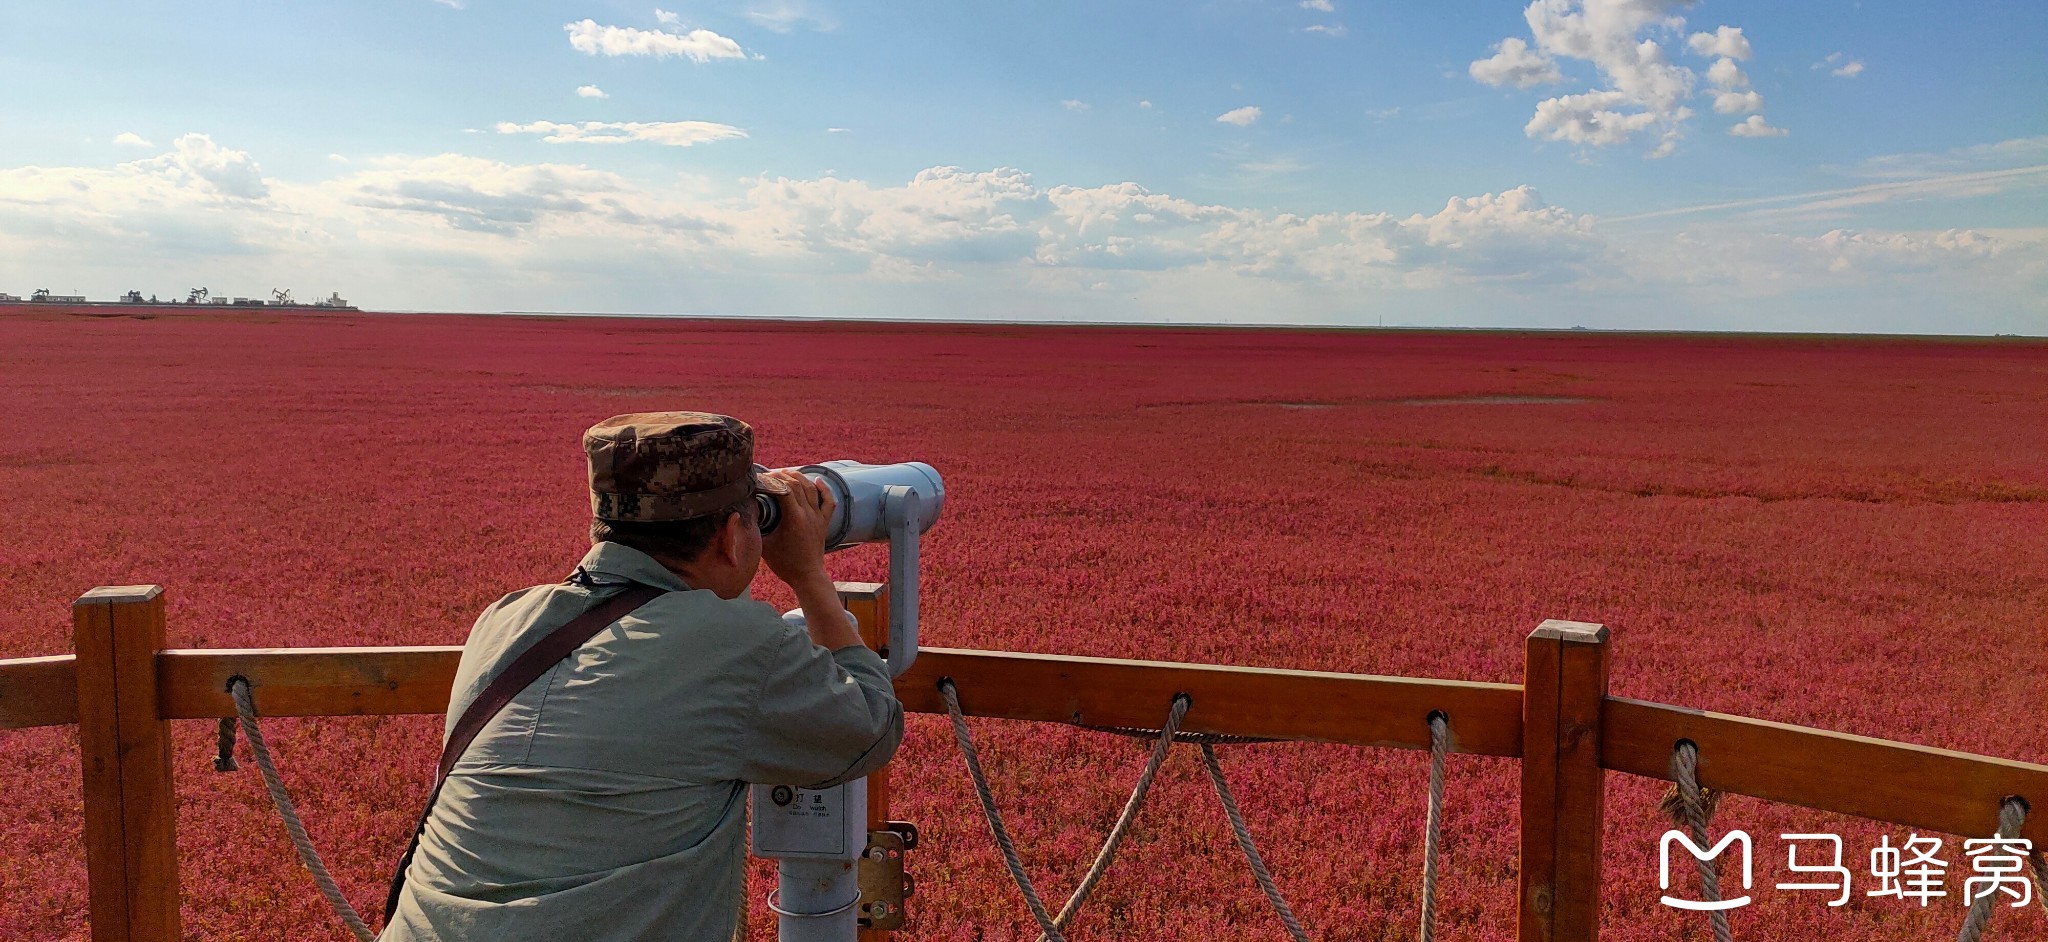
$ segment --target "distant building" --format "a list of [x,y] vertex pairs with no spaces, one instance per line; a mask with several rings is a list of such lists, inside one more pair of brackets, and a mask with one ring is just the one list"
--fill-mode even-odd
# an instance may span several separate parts
[[350,307],[349,303],[336,292],[331,294],[329,298],[314,302],[314,306],[322,307],[345,308]]
[[0,293],[0,302],[18,302],[24,300],[21,297],[5,293]]
[[86,298],[82,295],[52,295],[43,296],[42,300],[51,303],[86,303]]
[[139,291],[131,290],[121,297],[121,301],[127,303],[144,303],[144,300]]

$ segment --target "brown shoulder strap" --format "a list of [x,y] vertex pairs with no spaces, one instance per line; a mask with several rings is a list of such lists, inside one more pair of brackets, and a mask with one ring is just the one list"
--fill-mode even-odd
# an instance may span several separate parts
[[443,784],[476,736],[513,698],[600,631],[663,594],[665,590],[637,584],[556,629],[515,658],[472,700],[448,735],[437,770],[435,781],[407,850],[391,880],[384,916],[388,926],[404,885],[406,873]]

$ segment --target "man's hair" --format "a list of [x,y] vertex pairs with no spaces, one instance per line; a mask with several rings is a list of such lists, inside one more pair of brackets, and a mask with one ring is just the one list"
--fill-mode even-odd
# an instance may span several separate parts
[[751,520],[755,512],[754,498],[750,496],[707,515],[676,521],[621,521],[593,518],[589,530],[592,543],[608,541],[631,547],[665,563],[689,563],[707,549],[728,518],[736,513]]

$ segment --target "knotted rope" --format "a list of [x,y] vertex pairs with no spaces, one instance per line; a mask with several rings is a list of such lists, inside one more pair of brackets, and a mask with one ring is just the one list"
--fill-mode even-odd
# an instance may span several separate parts
[[[1670,771],[1676,785],[1676,808],[1667,797],[1665,810],[1687,827],[1696,846],[1708,848],[1707,823],[1712,814],[1714,800],[1706,794],[1697,782],[1698,748],[1693,742],[1681,740],[1674,748],[1670,762]],[[1710,858],[1695,856],[1695,863],[1701,879],[1703,902],[1714,903],[1722,900],[1715,866]],[[1711,910],[1709,917],[1716,942],[1733,942],[1726,910]]]
[[[241,727],[246,737],[270,797],[279,814],[303,864],[312,875],[322,895],[359,942],[373,942],[375,936],[340,891],[309,838],[296,808],[285,789],[258,725],[249,682],[238,675],[229,681],[228,689],[235,702]],[[233,729],[223,723],[219,737],[220,754],[216,759],[216,769],[225,771],[236,769],[232,755]]]
[[1433,942],[1434,934],[1440,841],[1446,760],[1449,749],[1448,717],[1439,712],[1432,712],[1427,719],[1431,744],[1431,755],[1426,824],[1424,870],[1421,905],[1420,942]]
[[[1972,902],[1957,938],[1958,942],[1979,942],[1988,923],[1996,893],[1995,887]],[[2008,840],[2016,837],[2028,813],[2026,802],[2017,798],[2009,798],[2001,803],[1998,828],[1994,837]],[[2044,872],[2039,852],[2030,851],[2028,855],[2033,866],[2032,876],[2037,891],[2035,895],[2045,910],[2048,910],[2048,899],[2040,899],[2042,892],[2048,892],[2043,886]]]

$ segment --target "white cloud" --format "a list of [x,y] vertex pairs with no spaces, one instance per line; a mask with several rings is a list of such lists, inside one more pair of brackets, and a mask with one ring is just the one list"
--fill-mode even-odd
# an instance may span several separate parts
[[433,0],[438,4],[457,10],[467,9],[465,0]]
[[146,147],[155,147],[153,143],[132,132],[122,132],[112,139],[112,144],[123,146]]
[[1335,6],[1332,0],[1301,0],[1299,6],[1304,9],[1328,13],[1335,13]]
[[1509,37],[1496,44],[1494,56],[1472,62],[1467,69],[1471,77],[1485,84],[1496,86],[1512,85],[1525,88],[1564,81],[1553,58],[1531,51],[1525,41],[1519,38]]
[[1752,54],[1752,49],[1741,28],[1722,25],[1713,33],[1694,33],[1688,39],[1688,45],[1694,54],[1707,58],[1723,57],[1746,61]]
[[1740,88],[1748,86],[1748,78],[1732,58],[1723,57],[1717,60],[1708,70],[1707,78],[1714,86],[1724,89]]
[[1221,123],[1231,124],[1240,127],[1246,127],[1259,120],[1262,114],[1261,109],[1255,106],[1244,106],[1226,112],[1218,116],[1215,120]]
[[1304,32],[1323,34],[1335,38],[1342,38],[1348,35],[1348,29],[1339,23],[1334,25],[1312,25],[1305,28]]
[[605,99],[609,97],[602,89],[594,85],[583,85],[576,88],[576,94],[580,97],[590,99]]
[[331,162],[339,164],[346,164],[350,162],[349,158],[343,155],[336,153],[330,153],[327,159]]
[[1864,71],[1865,67],[1861,61],[1853,60],[1841,66],[1832,70],[1831,74],[1840,77],[1856,77]]
[[612,143],[645,142],[681,147],[747,136],[744,130],[729,125],[699,121],[653,122],[602,122],[560,123],[548,121],[536,121],[525,124],[499,122],[494,126],[498,134],[541,134],[545,143]]
[[745,15],[753,22],[762,27],[778,33],[788,33],[801,26],[820,32],[831,31],[837,27],[836,21],[809,3],[798,0],[759,0],[746,8]]
[[1242,320],[1246,310],[1296,322],[1372,323],[1374,310],[1398,310],[1406,323],[1801,329],[1968,329],[2037,332],[2048,322],[2048,236],[1979,231],[1903,232],[1840,223],[1790,232],[1711,226],[1674,233],[1609,231],[1606,224],[1546,203],[1529,187],[1446,200],[1435,213],[1291,213],[1199,203],[1125,183],[1091,187],[1043,186],[1021,170],[933,167],[902,183],[762,177],[730,191],[705,180],[665,175],[658,183],[575,165],[508,163],[459,155],[370,158],[340,177],[307,185],[267,179],[259,196],[227,196],[215,180],[254,160],[200,135],[183,136],[184,151],[113,167],[0,168],[0,257],[81,283],[114,260],[140,284],[182,282],[190,271],[260,284],[319,283],[345,270],[344,294],[394,307],[645,310],[847,315],[1041,317],[1050,309],[1076,319]]
[[1153,108],[1153,103],[1149,100],[1141,100],[1138,102],[1138,106],[1142,109],[1149,109]]
[[1626,142],[1640,132],[1657,124],[1661,116],[1649,111],[1624,112],[1619,109],[1634,102],[1625,93],[1610,90],[1550,98],[1539,103],[1534,114],[1525,127],[1527,136],[1593,146],[1607,146]]
[[1716,94],[1713,103],[1714,110],[1720,114],[1742,114],[1761,110],[1764,103],[1760,94],[1751,90],[1742,91],[1723,91]]
[[1730,127],[1728,134],[1739,137],[1758,138],[1784,136],[1789,133],[1786,129],[1770,126],[1761,115],[1752,115],[1744,121]]
[[1067,99],[1060,102],[1067,110],[1079,112],[1089,110],[1091,107],[1087,102],[1075,99]]
[[1657,142],[1646,156],[1661,157],[1673,152],[1694,112],[1691,103],[1700,91],[1700,73],[1671,61],[1665,44],[1679,41],[1694,54],[1715,59],[1705,76],[1716,109],[1728,114],[1761,109],[1763,99],[1756,93],[1734,94],[1750,84],[1737,63],[1754,55],[1751,43],[1740,27],[1720,26],[1713,32],[1684,33],[1685,21],[1677,12],[1691,5],[1691,0],[1532,0],[1524,10],[1531,40],[1509,37],[1494,46],[1494,55],[1472,62],[1467,69],[1474,79],[1488,85],[1528,87],[1565,81],[1558,60],[1584,61],[1594,68],[1601,84],[1582,92],[1541,100],[1523,130],[1531,138],[1565,141],[1588,147],[1616,146],[1647,136]]
[[747,54],[736,41],[706,29],[698,29],[683,33],[599,25],[589,18],[563,26],[573,49],[590,55],[625,56],[684,57],[701,64],[714,59],[743,59]]
[[825,130],[829,133],[849,133],[850,129],[842,127],[829,127]]
[[219,146],[206,134],[189,133],[176,138],[171,152],[156,157],[124,164],[124,168],[182,181],[196,181],[224,196],[248,200],[258,200],[268,195],[269,187],[262,177],[258,166],[248,153]]
[[681,15],[663,9],[657,8],[654,11],[654,15],[657,21],[665,25],[680,25],[682,21]]

